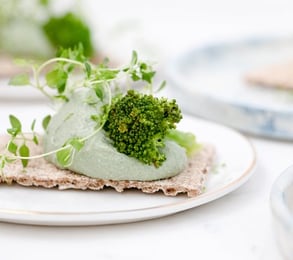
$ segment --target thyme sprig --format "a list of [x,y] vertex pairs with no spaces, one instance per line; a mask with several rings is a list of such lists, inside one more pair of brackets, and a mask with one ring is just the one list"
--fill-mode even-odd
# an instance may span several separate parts
[[[10,79],[9,84],[15,86],[31,86],[37,89],[47,97],[52,103],[67,102],[70,98],[72,93],[81,88],[89,88],[93,90],[98,98],[105,104],[99,114],[90,116],[98,124],[88,136],[76,137],[66,141],[62,147],[50,152],[37,155],[31,156],[29,147],[27,143],[32,142],[38,145],[39,141],[38,136],[35,131],[35,119],[31,125],[31,134],[27,135],[22,130],[22,125],[19,119],[13,115],[9,116],[11,126],[7,131],[10,136],[10,140],[7,144],[4,152],[0,154],[0,173],[2,172],[6,164],[20,160],[24,169],[28,164],[29,160],[41,158],[55,153],[59,164],[65,167],[70,165],[76,153],[83,148],[85,142],[101,130],[107,120],[109,111],[112,101],[124,92],[133,86],[129,86],[124,90],[119,83],[124,78],[133,83],[139,81],[143,82],[143,88],[150,94],[159,91],[166,85],[164,81],[155,91],[153,88],[153,80],[155,72],[150,64],[139,60],[136,52],[133,51],[131,60],[128,65],[117,68],[110,68],[106,58],[102,63],[97,65],[87,60],[83,54],[83,47],[80,45],[72,49],[61,49],[56,57],[48,60],[41,64],[19,60],[18,63],[31,67],[31,73],[26,73],[20,74]],[[46,116],[42,122],[43,128],[46,130],[52,116]]]

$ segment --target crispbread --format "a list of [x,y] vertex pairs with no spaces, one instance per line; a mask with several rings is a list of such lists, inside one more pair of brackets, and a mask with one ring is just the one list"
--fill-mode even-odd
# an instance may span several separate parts
[[[61,190],[68,189],[79,189],[84,190],[88,189],[93,190],[100,190],[106,187],[114,188],[116,191],[121,192],[126,189],[135,188],[147,193],[153,193],[161,191],[168,196],[175,196],[180,193],[186,193],[188,197],[193,197],[202,193],[204,189],[208,171],[209,171],[216,151],[212,145],[207,144],[203,145],[202,149],[189,160],[187,168],[181,173],[174,177],[162,180],[152,181],[120,181],[97,179],[78,174],[68,170],[62,170],[58,168],[44,159],[36,159],[30,161],[28,166],[24,171],[19,161],[12,164],[8,164],[4,170],[4,175],[0,179],[0,183],[17,183],[24,186],[38,186],[46,188],[52,188],[56,187]],[[41,147],[32,145],[31,150],[31,154],[37,154],[41,152]],[[0,147],[6,144],[8,138],[0,137]]]
[[254,85],[259,85],[269,87],[279,88],[284,89],[288,89],[292,90],[293,88],[293,61],[292,61],[284,63],[268,66],[248,73],[246,76],[246,81]]

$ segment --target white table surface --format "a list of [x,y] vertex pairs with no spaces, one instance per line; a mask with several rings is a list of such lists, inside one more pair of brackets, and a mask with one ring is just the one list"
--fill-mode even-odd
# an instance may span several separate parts
[[[0,223],[0,259],[131,259],[175,259],[276,260],[281,259],[276,246],[272,229],[269,202],[269,196],[272,184],[280,173],[293,163],[293,143],[254,137],[249,137],[256,149],[258,156],[258,165],[254,175],[240,188],[220,199],[202,206],[168,217],[129,224],[85,227],[46,227]],[[292,29],[292,7],[291,0],[273,1],[233,1],[229,0],[217,1],[170,1],[168,5],[163,1],[106,1],[101,6],[98,2],[88,0],[89,21],[97,28],[95,39],[102,51],[122,60],[128,58],[131,50],[135,49],[144,54],[165,61],[170,57],[196,45],[211,41],[242,37],[249,35],[267,34],[272,32],[285,34]],[[46,113],[46,109],[37,102],[23,103],[12,103],[8,98],[0,101],[0,123],[2,133],[8,124],[7,115],[13,113],[22,117],[29,117],[27,113],[34,111],[35,116],[40,117]]]

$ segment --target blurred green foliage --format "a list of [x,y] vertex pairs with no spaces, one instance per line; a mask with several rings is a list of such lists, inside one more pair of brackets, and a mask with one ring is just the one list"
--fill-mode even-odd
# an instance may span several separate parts
[[72,48],[80,43],[83,45],[84,51],[85,56],[90,57],[92,56],[94,51],[91,40],[91,33],[89,28],[79,17],[72,13],[70,11],[64,15],[59,17],[51,17],[42,27],[48,39],[53,46],[57,48],[63,47],[64,48]]
[[[80,4],[75,9],[73,3],[78,2],[73,0],[70,7],[63,7],[59,2],[52,0],[0,0],[0,52],[15,56],[31,56],[43,58],[48,58],[48,56],[55,56],[56,52],[59,48],[72,48],[82,43],[86,57],[93,57],[95,52],[92,40],[91,30],[84,18],[80,13]],[[56,8],[56,4],[61,5],[63,10]]]

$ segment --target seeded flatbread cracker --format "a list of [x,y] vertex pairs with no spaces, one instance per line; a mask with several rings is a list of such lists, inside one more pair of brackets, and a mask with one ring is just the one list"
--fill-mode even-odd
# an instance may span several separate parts
[[[116,191],[121,192],[126,189],[135,188],[147,193],[153,193],[161,191],[168,196],[175,196],[180,193],[186,193],[188,197],[193,197],[201,194],[204,189],[208,173],[212,165],[215,154],[215,150],[213,146],[208,144],[203,145],[202,149],[189,160],[187,168],[182,172],[176,176],[166,179],[154,181],[121,181],[107,180],[92,178],[66,170],[62,170],[58,168],[44,159],[35,159],[30,161],[28,166],[24,171],[20,162],[16,162],[12,164],[8,164],[4,170],[4,175],[0,179],[0,184],[9,183],[16,183],[25,186],[35,186],[47,188],[53,188],[55,187],[61,190],[68,189],[79,189],[84,190],[88,189],[93,190],[100,190],[106,187],[114,188]],[[33,145],[31,148],[31,154],[37,154],[41,153],[41,146],[37,146]],[[2,136],[0,139],[0,147],[2,148],[6,144],[8,139]]]
[[279,88],[284,89],[288,89],[292,90],[293,88],[293,61],[292,61],[284,63],[273,65],[253,71],[247,74],[246,77],[247,82],[252,84],[255,85],[259,85],[267,87]]

